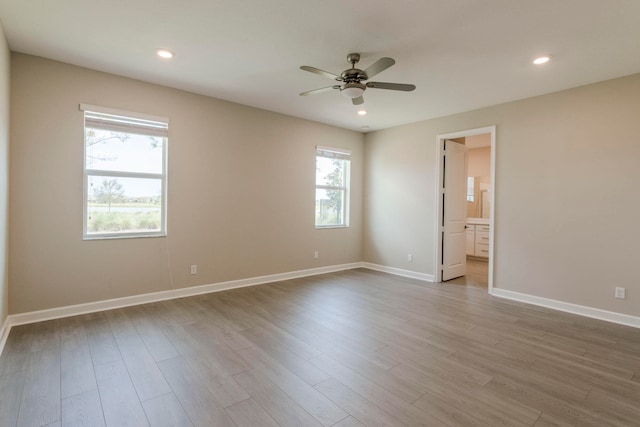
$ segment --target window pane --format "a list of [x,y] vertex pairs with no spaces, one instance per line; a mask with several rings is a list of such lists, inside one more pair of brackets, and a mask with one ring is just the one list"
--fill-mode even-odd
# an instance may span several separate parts
[[345,160],[329,158],[318,156],[316,158],[316,185],[344,186],[345,164]]
[[86,169],[122,172],[147,173],[163,173],[163,150],[164,138],[127,133],[115,132],[92,128],[85,128],[85,137]]
[[344,190],[332,190],[316,189],[316,226],[345,225],[343,216],[344,208]]
[[467,201],[472,202],[474,201],[474,177],[470,176],[467,179]]
[[162,203],[162,180],[156,179],[107,177],[89,175],[88,180],[87,209],[87,234],[108,233],[147,232],[160,231],[162,227],[161,221]]

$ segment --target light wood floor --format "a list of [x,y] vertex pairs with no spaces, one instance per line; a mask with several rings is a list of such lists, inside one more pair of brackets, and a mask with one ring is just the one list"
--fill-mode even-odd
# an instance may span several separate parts
[[489,297],[484,288],[426,283],[365,270],[349,271],[14,327],[0,361],[0,426],[216,426],[466,426],[567,426],[640,426],[640,330]]
[[467,264],[466,275],[446,282],[448,284],[457,284],[469,286],[474,286],[486,289],[488,289],[488,261],[484,261],[470,258],[467,258]]

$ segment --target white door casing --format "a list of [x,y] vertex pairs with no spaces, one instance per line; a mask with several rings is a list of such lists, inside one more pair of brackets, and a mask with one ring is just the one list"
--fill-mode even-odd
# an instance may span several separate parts
[[467,163],[467,148],[462,144],[449,140],[444,140],[443,183],[443,223],[442,246],[442,281],[449,280],[466,274],[466,249],[467,237],[465,228],[467,213],[466,199]]
[[443,231],[443,199],[444,141],[447,140],[485,134],[490,134],[491,140],[490,177],[491,185],[490,202],[491,212],[489,220],[489,224],[490,230],[489,234],[488,281],[488,291],[490,295],[493,291],[494,283],[494,263],[497,262],[494,250],[494,235],[496,232],[495,222],[497,209],[495,204],[496,190],[495,186],[496,180],[496,153],[497,149],[496,134],[496,126],[493,125],[484,127],[465,130],[436,135],[436,144],[435,187],[434,216],[436,220],[434,223],[435,228],[434,251],[434,279],[437,283],[442,281],[442,267],[443,253],[442,249]]

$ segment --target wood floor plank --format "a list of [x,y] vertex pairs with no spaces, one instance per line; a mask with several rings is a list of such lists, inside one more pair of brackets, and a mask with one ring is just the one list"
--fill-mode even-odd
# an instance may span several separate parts
[[149,321],[155,325],[160,329],[170,342],[186,338],[188,334],[184,328],[187,323],[175,319],[184,320],[182,316],[174,316],[174,307],[165,301],[160,302],[146,304],[140,307],[144,312]]
[[640,385],[632,381],[611,376],[610,374],[577,364],[564,361],[551,362],[542,359],[534,362],[531,366],[532,371],[555,377],[570,378],[571,383],[589,390],[601,390],[612,396],[616,396],[621,400],[626,400],[630,402],[640,402]]
[[37,323],[33,331],[33,337],[30,351],[33,352],[42,350],[48,348],[53,347],[57,348],[60,344],[59,323],[58,319],[46,321]]
[[158,365],[168,382],[176,397],[188,415],[194,426],[208,426],[233,427],[234,423],[226,413],[223,407],[210,392],[205,382],[193,371],[182,357],[177,357],[158,362]]
[[158,324],[146,309],[147,305],[144,306],[132,307],[128,316],[135,327],[139,334],[155,361],[165,360],[170,358],[177,357],[179,354],[171,341],[164,333],[162,325]]
[[556,418],[548,414],[542,414],[535,423],[533,427],[575,427],[575,425]]
[[228,293],[219,293],[210,295],[204,302],[207,305],[214,310],[220,315],[228,319],[234,324],[237,331],[241,331],[245,329],[258,326],[262,323],[262,319],[252,313],[241,308],[238,303],[234,301],[233,290]]
[[428,393],[414,403],[416,407],[428,413],[442,421],[442,425],[473,427],[493,426],[504,425],[531,425],[529,424],[507,424],[494,421],[490,423],[480,415],[476,414],[470,414],[454,404],[434,395]]
[[97,389],[86,391],[75,395],[66,397],[62,401],[62,424],[66,427],[104,427],[105,423],[99,394]]
[[85,340],[87,336],[85,326],[85,322],[90,320],[90,315],[78,315],[80,316],[75,316],[59,319],[59,325],[58,323],[60,337],[61,341],[72,339],[79,339],[84,338]]
[[390,392],[343,365],[326,356],[321,356],[310,361],[315,365],[349,388],[362,396],[378,407],[409,426],[436,425],[443,422],[445,420],[438,420],[401,399]]
[[467,366],[453,359],[418,351],[412,352],[393,346],[388,346],[378,351],[381,353],[390,356],[401,362],[389,371],[395,373],[394,369],[401,365],[412,367],[418,371],[428,375],[436,375],[458,383],[474,385],[484,385],[492,379],[493,375],[484,372],[484,371]]
[[148,422],[126,368],[122,360],[117,361],[95,366],[95,372],[102,404],[105,422],[107,427],[125,426],[138,427],[147,426]]
[[17,371],[0,376],[0,426],[12,426],[16,425],[20,408],[21,399],[26,375],[26,371]]
[[211,339],[207,333],[196,327],[190,325],[187,329],[189,335],[187,339],[181,341],[181,346],[178,350],[180,354],[191,353],[196,352],[206,356],[213,364],[230,375],[248,370],[250,367],[242,359],[238,357],[236,352],[222,342],[217,342]]
[[257,327],[247,328],[240,333],[255,345],[263,346],[261,345],[275,346],[297,355],[302,358],[307,360],[322,353],[307,342],[312,335],[305,333],[302,339],[297,336],[292,334],[287,330],[282,329],[269,322],[264,322],[261,326]]
[[323,354],[329,357],[356,372],[371,381],[377,384],[409,403],[412,403],[424,394],[425,390],[393,374],[391,368],[397,366],[399,362],[394,362],[393,366],[385,369],[374,363],[369,361],[372,357],[367,357],[368,351],[358,354],[353,352],[345,351],[339,348],[333,347],[325,350]]
[[88,341],[85,335],[79,334],[65,337],[62,341],[61,348],[61,396],[63,398],[75,395],[97,388],[94,371],[93,363]]
[[157,366],[155,361],[136,332],[135,334],[121,335],[116,337],[116,341],[132,382],[141,401],[145,401],[172,392],[164,377]]
[[293,427],[300,426],[316,427],[323,426],[314,418],[275,385],[268,380],[268,378],[258,372],[251,370],[233,376],[236,380],[259,405],[266,410],[269,415],[282,427]]
[[590,411],[576,405],[576,401],[569,396],[563,398],[555,396],[534,386],[522,383],[517,380],[501,375],[496,375],[485,387],[495,391],[517,401],[526,406],[537,409],[543,413],[568,422],[573,422],[582,426],[601,426],[603,423]]
[[61,417],[60,374],[60,355],[59,348],[48,346],[41,350],[30,353],[23,390],[18,419],[18,425],[25,426],[40,426],[59,421]]
[[173,393],[170,393],[142,402],[142,404],[148,419],[151,427],[193,427],[193,424]]
[[231,417],[238,427],[253,427],[257,426],[266,427],[280,427],[275,421],[261,406],[252,399],[247,399],[225,409],[229,416]]
[[136,334],[137,330],[126,314],[127,310],[125,307],[124,309],[120,309],[110,310],[104,312],[106,318],[113,335],[116,337],[129,335]]
[[102,318],[90,319],[85,325],[87,333],[87,338],[89,345],[94,366],[114,362],[121,360],[121,355],[116,343],[115,339],[107,322]]
[[218,326],[206,319],[202,321],[189,326],[188,330],[192,331],[201,337],[205,337],[210,340],[223,344],[228,348],[235,351],[243,349],[252,346],[252,343],[241,334],[230,328]]
[[5,348],[0,358],[0,376],[3,376],[15,373],[26,369],[29,356],[29,351],[21,351],[10,349]]
[[245,336],[253,343],[263,351],[274,359],[286,364],[288,369],[297,375],[311,385],[314,385],[329,378],[327,374],[318,369],[307,360],[297,354],[290,351],[288,347],[282,345],[281,341],[270,339],[264,335],[260,329],[251,328],[240,332]]
[[349,416],[349,417],[334,425],[334,427],[365,427],[365,425],[361,423],[356,419],[353,417]]
[[174,425],[197,426],[277,425],[354,427],[383,425],[546,426],[633,426],[640,417],[640,330],[490,296],[476,284],[438,284],[362,269],[355,269],[256,286],[12,327],[0,360],[0,426],[35,425],[98,425],[115,426]]
[[33,338],[33,331],[37,328],[37,323],[33,324],[19,325],[11,327],[10,333],[7,339],[4,347],[3,354],[6,352],[27,352],[31,349]]
[[166,309],[170,319],[178,324],[182,325],[186,325],[196,323],[198,320],[194,314],[189,304],[185,303],[185,298],[177,298],[179,299],[168,300],[159,302],[160,306]]
[[[317,390],[340,406],[352,416],[356,421],[351,423],[355,425],[364,425],[372,427],[396,426],[401,422],[382,410],[377,406],[371,403],[363,397],[342,384],[333,378],[314,386]],[[349,422],[345,422],[347,426]]]
[[526,340],[509,338],[502,341],[496,347],[511,354],[521,354],[526,356],[531,361],[530,364],[540,359],[549,361],[552,363],[559,363],[570,362],[573,364],[581,365],[588,369],[593,368],[595,371],[617,376],[621,378],[630,379],[633,375],[633,371],[626,366],[591,360],[582,355],[578,355],[571,351],[563,351],[563,346],[551,346],[547,343],[538,341],[537,339],[528,339]]
[[414,381],[421,385],[427,390],[423,396],[413,404],[427,413],[433,414],[440,419],[450,419],[452,423],[466,425],[486,425],[497,426],[501,425],[520,426],[530,426],[539,416],[541,412],[488,389],[483,386],[471,384],[462,385],[456,382],[434,376],[425,376],[419,371],[400,365],[394,369],[396,374],[410,381]]
[[250,348],[238,352],[253,368],[253,372],[258,372],[269,380],[315,418],[324,426],[331,426],[337,422],[347,417],[348,414],[312,387],[282,365],[275,361],[259,350],[254,348]]
[[182,351],[182,357],[193,371],[203,382],[215,400],[224,408],[233,405],[250,397],[236,382],[231,375],[236,371],[230,372],[216,362],[216,360],[205,353],[194,349],[187,343],[176,341],[178,345],[182,344],[182,349],[190,349],[192,350]]
[[619,395],[613,395],[601,390],[594,389],[590,391],[589,395],[586,400],[585,405],[603,415],[609,422],[622,425],[632,425],[640,423],[640,407],[638,398],[621,400]]

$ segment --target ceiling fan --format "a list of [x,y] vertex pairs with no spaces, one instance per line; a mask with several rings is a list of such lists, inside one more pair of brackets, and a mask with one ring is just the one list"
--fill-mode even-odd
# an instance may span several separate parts
[[363,94],[367,88],[371,88],[404,91],[412,91],[417,87],[412,84],[408,84],[377,82],[363,82],[383,71],[395,64],[395,60],[388,57],[383,57],[364,70],[357,69],[355,66],[360,60],[360,54],[356,53],[351,53],[347,55],[347,61],[352,64],[351,68],[344,71],[338,75],[309,66],[301,66],[300,69],[327,77],[344,83],[299,93],[300,97],[319,93],[335,89],[338,89],[344,95],[352,99],[353,105],[359,105],[364,103]]

